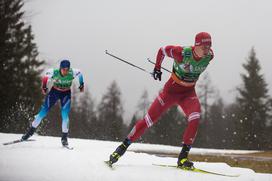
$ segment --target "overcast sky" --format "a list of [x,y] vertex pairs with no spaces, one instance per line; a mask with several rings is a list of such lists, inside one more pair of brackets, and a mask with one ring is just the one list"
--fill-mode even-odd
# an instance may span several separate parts
[[[152,72],[154,66],[147,62],[146,58],[155,59],[158,49],[163,46],[170,45],[193,45],[195,34],[201,31],[207,31],[212,35],[213,45],[215,56],[214,60],[206,70],[210,75],[212,83],[220,92],[226,102],[230,102],[236,94],[234,90],[241,82],[240,74],[244,72],[242,65],[248,56],[250,49],[254,46],[262,67],[262,71],[269,86],[271,96],[272,82],[272,61],[268,54],[271,50],[272,35],[271,10],[272,4],[270,0],[189,0],[113,0],[29,0],[26,4],[26,19],[32,25],[41,58],[46,60],[50,66],[58,66],[58,61],[63,58],[71,59],[72,67],[81,69],[84,75],[85,83],[88,87],[93,98],[98,102],[112,81],[116,80],[122,91],[122,97],[127,117],[131,116],[135,111],[138,101],[144,89],[148,90],[150,101],[155,97],[169,77],[168,73],[164,71],[162,83],[155,81],[147,74],[105,55],[105,49]],[[163,65],[171,70],[172,59],[165,58]]]

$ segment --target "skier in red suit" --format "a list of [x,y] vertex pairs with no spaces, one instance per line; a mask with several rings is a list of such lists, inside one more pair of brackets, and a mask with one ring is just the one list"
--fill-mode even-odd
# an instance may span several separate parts
[[154,79],[161,81],[161,65],[166,55],[174,60],[173,69],[171,76],[164,86],[163,90],[159,94],[150,107],[147,113],[143,119],[137,121],[135,125],[129,134],[120,146],[110,155],[110,159],[109,161],[110,165],[118,161],[118,160],[125,152],[130,144],[138,139],[144,132],[148,128],[157,122],[162,113],[172,106],[177,105],[181,107],[188,121],[188,125],[183,135],[182,149],[178,157],[177,166],[182,167],[193,168],[193,163],[188,158],[188,154],[195,139],[199,123],[201,110],[200,103],[195,91],[195,85],[200,75],[206,68],[214,56],[211,47],[212,43],[210,34],[206,32],[200,32],[195,37],[195,45],[186,47],[178,46],[168,46],[160,48],[157,55],[155,67],[153,73]]

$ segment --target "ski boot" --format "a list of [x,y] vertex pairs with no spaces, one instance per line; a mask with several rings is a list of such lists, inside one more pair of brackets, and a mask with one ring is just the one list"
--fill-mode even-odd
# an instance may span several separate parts
[[26,140],[33,135],[36,129],[37,128],[32,127],[30,128],[29,129],[22,137],[21,140],[25,141]]
[[179,155],[177,163],[177,167],[183,169],[187,169],[189,170],[194,168],[193,163],[194,162],[191,162],[188,158],[188,154],[191,148],[191,146],[189,145],[183,144],[183,147]]
[[126,138],[121,145],[119,145],[115,151],[110,155],[110,158],[108,162],[106,162],[110,165],[108,166],[112,166],[112,164],[117,162],[120,157],[125,153],[128,147],[131,143],[131,141],[130,140]]
[[62,133],[62,135],[61,142],[64,147],[67,146],[68,146],[68,142],[67,137],[68,133]]

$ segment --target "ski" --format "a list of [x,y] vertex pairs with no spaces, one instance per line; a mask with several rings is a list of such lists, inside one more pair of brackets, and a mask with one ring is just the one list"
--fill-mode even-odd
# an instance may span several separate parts
[[65,148],[69,150],[73,150],[74,148],[67,145],[63,145],[63,148]]
[[109,161],[104,161],[104,162],[107,166],[113,170],[114,168],[111,162]]
[[2,144],[5,145],[9,145],[23,142],[32,141],[36,141],[33,139],[24,140],[20,139],[18,139],[16,140],[4,143]]
[[216,172],[206,171],[208,170],[199,169],[194,167],[190,169],[186,168],[182,168],[178,167],[175,165],[158,164],[157,164],[151,164],[155,166],[166,167],[181,169],[181,170],[194,172],[201,173],[216,175],[230,177],[238,177],[241,175],[233,175],[225,174]]

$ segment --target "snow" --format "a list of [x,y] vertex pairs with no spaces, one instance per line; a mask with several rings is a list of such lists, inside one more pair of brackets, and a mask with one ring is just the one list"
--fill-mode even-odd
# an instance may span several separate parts
[[[181,149],[180,147],[172,146],[158,145],[152,144],[154,145],[148,144],[143,144],[135,143],[133,147],[129,149],[132,151],[139,152],[140,152],[143,150],[149,152],[153,152],[157,153],[158,152],[164,154],[179,154],[179,153]],[[190,154],[212,155],[215,154],[219,155],[234,154],[238,154],[255,153],[260,151],[254,150],[236,150],[218,149],[208,149],[196,148],[192,148],[190,152]]]
[[[60,180],[71,181],[118,181],[122,180],[137,181],[152,181],[150,180],[163,181],[179,180],[194,181],[206,180],[213,181],[227,181],[231,180],[238,181],[272,181],[272,174],[264,174],[256,173],[250,169],[231,167],[224,163],[217,163],[195,162],[195,166],[201,169],[233,175],[239,174],[239,177],[228,177],[206,174],[189,172],[172,168],[159,167],[151,164],[176,164],[176,158],[164,157],[160,157],[153,155],[142,153],[137,153],[129,151],[120,159],[118,163],[114,165],[114,169],[111,169],[105,165],[103,161],[108,159],[109,156],[120,143],[116,142],[78,139],[69,139],[69,144],[74,147],[74,150],[69,150],[62,147],[60,141],[60,137],[32,136],[36,141],[27,142],[4,146],[2,143],[11,141],[20,138],[22,135],[14,134],[8,134],[0,133],[0,181],[30,181],[34,180],[45,181],[56,181]],[[164,151],[178,150],[178,147],[142,144],[132,144],[129,150],[151,150]],[[233,152],[245,153],[247,151],[221,150],[192,149],[192,152],[203,152],[207,153],[224,152],[228,153]]]

